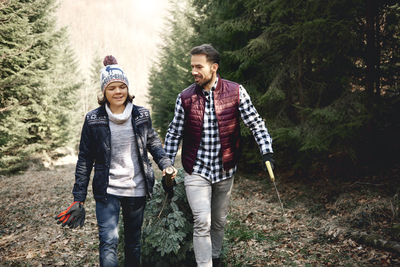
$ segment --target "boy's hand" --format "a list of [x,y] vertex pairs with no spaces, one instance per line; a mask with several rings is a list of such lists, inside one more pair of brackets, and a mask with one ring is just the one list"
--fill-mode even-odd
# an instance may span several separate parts
[[75,228],[79,226],[81,227],[84,225],[85,217],[85,210],[83,206],[83,202],[75,201],[64,211],[58,214],[55,219],[57,220],[57,224],[62,224],[63,228],[66,224],[67,225],[71,228]]
[[173,187],[176,183],[175,178],[177,174],[177,169],[172,166],[170,166],[163,170],[162,184],[164,191],[168,194],[168,198],[172,198],[174,194]]

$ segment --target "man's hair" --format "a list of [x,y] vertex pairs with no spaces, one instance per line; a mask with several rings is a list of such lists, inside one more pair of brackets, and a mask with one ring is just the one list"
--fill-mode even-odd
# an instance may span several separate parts
[[209,62],[219,64],[220,60],[220,55],[218,51],[210,44],[203,44],[192,48],[190,52],[191,56],[195,55],[204,54]]

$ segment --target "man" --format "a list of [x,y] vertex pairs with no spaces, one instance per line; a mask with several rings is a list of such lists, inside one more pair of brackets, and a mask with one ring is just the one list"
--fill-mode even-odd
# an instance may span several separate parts
[[253,105],[245,89],[239,84],[223,79],[217,74],[220,58],[219,53],[210,44],[204,44],[191,49],[191,67],[195,83],[184,90],[177,97],[174,117],[168,128],[165,140],[165,150],[168,156],[174,161],[181,140],[183,137],[182,161],[185,172],[184,183],[189,204],[192,210],[194,221],[193,242],[196,261],[198,266],[220,266],[220,256],[230,197],[233,184],[233,177],[237,168],[239,149],[239,116],[252,132],[263,156],[263,160],[272,162],[272,141],[263,121]]

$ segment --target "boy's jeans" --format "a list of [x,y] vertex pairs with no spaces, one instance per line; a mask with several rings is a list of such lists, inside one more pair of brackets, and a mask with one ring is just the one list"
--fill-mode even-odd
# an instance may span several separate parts
[[221,251],[224,232],[224,227],[226,223],[231,192],[233,184],[233,178],[229,179],[213,184],[208,180],[199,175],[195,174],[190,175],[186,173],[184,182],[188,201],[191,208],[194,220],[193,239],[193,243],[196,261],[198,267],[212,267],[212,258],[219,258]]
[[104,201],[96,201],[96,215],[98,224],[100,245],[99,250],[100,265],[105,267],[118,266],[117,248],[118,246],[118,225],[120,208],[122,205],[122,210],[124,225],[125,258],[125,266],[140,266],[140,250],[141,228],[143,221],[143,216],[146,199],[145,197],[124,197],[107,194],[107,199]]

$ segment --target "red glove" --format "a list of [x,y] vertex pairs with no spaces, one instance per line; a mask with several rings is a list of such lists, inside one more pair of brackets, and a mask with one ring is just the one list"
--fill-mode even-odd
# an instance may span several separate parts
[[62,224],[63,228],[66,224],[67,225],[71,228],[75,228],[79,226],[81,227],[84,225],[85,217],[85,210],[83,206],[83,202],[75,201],[64,211],[57,215],[55,219],[57,220],[57,224]]

